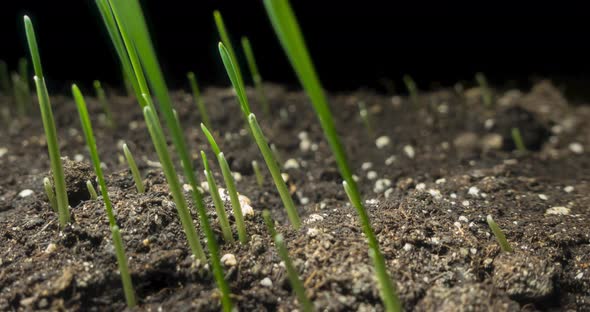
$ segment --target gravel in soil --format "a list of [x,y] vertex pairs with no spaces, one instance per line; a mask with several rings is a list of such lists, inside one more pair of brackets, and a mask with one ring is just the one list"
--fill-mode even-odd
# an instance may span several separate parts
[[[406,97],[380,95],[367,91],[330,95],[330,102],[383,253],[405,309],[421,311],[527,311],[590,310],[590,245],[589,226],[590,188],[590,106],[571,103],[548,81],[542,81],[528,91],[498,90],[494,109],[484,109],[479,88],[468,89],[460,95],[447,89],[420,94],[421,109],[415,111]],[[273,84],[266,87],[273,110],[271,116],[257,115],[270,142],[278,148],[289,188],[304,222],[299,230],[292,229],[266,168],[264,186],[259,188],[250,165],[252,160],[264,163],[254,142],[248,137],[232,89],[208,88],[204,95],[215,133],[235,175],[239,192],[250,199],[254,213],[246,216],[249,244],[223,243],[212,200],[203,184],[209,215],[217,234],[234,302],[242,311],[291,311],[298,307],[279,257],[264,226],[260,211],[268,207],[285,237],[292,258],[315,306],[324,311],[383,311],[360,222],[343,191],[333,157],[306,96]],[[120,311],[126,308],[102,199],[90,200],[84,182],[94,179],[74,104],[69,97],[52,97],[68,185],[72,222],[62,231],[44,193],[42,179],[49,175],[49,164],[41,120],[35,113],[25,118],[14,118],[0,128],[0,310],[73,310]],[[136,310],[193,311],[219,311],[219,297],[208,265],[193,260],[138,106],[131,98],[111,95],[110,101],[117,127],[109,128],[96,100],[88,99],[108,186],[129,259],[129,266],[140,303]],[[180,91],[173,96],[198,173],[202,171],[199,150],[212,154],[198,126],[200,120],[190,94]],[[138,195],[120,149],[124,140],[131,147],[144,178],[147,192]],[[502,253],[484,219],[490,213],[506,235],[515,252]],[[512,127],[518,127],[530,152],[516,153],[510,135]],[[369,110],[373,133],[366,131],[358,113],[358,101],[363,101]],[[0,105],[11,105],[11,98],[0,97]],[[217,166],[213,166],[217,182],[223,182]],[[228,201],[225,206],[235,231]],[[253,110],[260,111],[256,101]]]

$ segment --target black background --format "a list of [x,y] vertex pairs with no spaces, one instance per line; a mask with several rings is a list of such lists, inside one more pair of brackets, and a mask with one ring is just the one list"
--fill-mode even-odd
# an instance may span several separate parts
[[[510,81],[526,87],[534,76],[573,80],[583,87],[590,72],[590,60],[588,10],[560,2],[548,4],[529,2],[474,1],[466,3],[427,2],[291,0],[322,81],[329,90],[350,90],[367,87],[383,90],[383,78],[390,79],[400,86],[402,74],[411,73],[423,89],[435,84],[450,85],[459,80],[471,80],[475,72],[483,71],[493,83],[503,85]],[[263,77],[267,80],[295,85],[296,80],[271,28],[261,0],[199,0],[181,1],[143,0],[143,6],[162,66],[170,84],[174,87],[187,87],[184,78],[187,71],[194,70],[203,85],[228,85],[216,48],[217,36],[212,15],[214,9],[221,10],[236,49],[241,35],[249,36]],[[17,1],[3,0],[0,9],[0,56],[14,68],[19,57],[24,56],[26,51],[22,15],[29,14],[36,27],[45,73],[53,90],[65,92],[69,83],[75,81],[87,86],[95,78],[111,84],[120,84],[118,63],[93,0]]]

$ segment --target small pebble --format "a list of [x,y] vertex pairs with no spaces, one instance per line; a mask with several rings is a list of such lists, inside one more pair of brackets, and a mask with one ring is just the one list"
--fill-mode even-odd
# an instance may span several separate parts
[[237,172],[232,172],[232,175],[235,181],[238,182],[242,180],[242,176],[241,173]]
[[480,191],[477,187],[473,186],[469,188],[468,193],[470,195],[473,197],[479,197],[479,193]]
[[291,158],[286,161],[284,165],[284,169],[297,169],[299,168],[299,164],[296,159]]
[[384,193],[385,198],[389,198],[393,192],[395,190],[392,188],[388,188]]
[[260,284],[265,287],[268,287],[269,288],[273,286],[273,283],[271,279],[267,277],[266,277],[260,281]]
[[56,251],[57,249],[57,245],[53,243],[50,243],[47,247],[45,251],[46,254],[50,254]]
[[391,180],[387,179],[378,179],[375,183],[374,189],[373,189],[375,193],[380,193],[384,191],[391,186]]
[[390,138],[387,136],[380,136],[380,137],[376,139],[375,143],[377,147],[377,148],[381,149],[389,145],[390,143]]
[[33,194],[34,193],[33,190],[29,189],[26,189],[19,192],[18,196],[22,198],[28,197],[29,196]]
[[283,180],[285,183],[288,182],[289,178],[289,175],[286,173],[281,173],[281,176]]
[[486,130],[488,130],[492,129],[495,123],[494,119],[488,119],[484,122],[484,126]]
[[316,228],[308,228],[307,233],[307,235],[311,237],[315,237],[319,234],[319,230]]
[[552,207],[546,210],[545,214],[548,215],[569,215],[570,213],[570,209],[566,207],[560,206],[554,206],[556,207]]
[[417,190],[421,191],[425,190],[426,185],[424,184],[426,183],[418,183],[415,188]]
[[237,261],[235,255],[231,254],[226,254],[222,256],[221,261],[224,265],[228,267],[237,265]]
[[307,197],[301,197],[300,199],[300,203],[303,205],[307,205],[309,202],[309,198]]
[[575,279],[582,279],[582,278],[584,274],[585,273],[581,272],[575,276]]
[[564,190],[566,193],[570,193],[574,191],[574,187],[572,186],[566,186],[565,188],[564,186]]
[[7,155],[8,149],[4,147],[0,147],[0,157],[3,157],[6,153]]
[[372,163],[370,162],[365,162],[361,165],[361,169],[366,171],[367,170],[371,169],[372,167]]
[[312,146],[312,144],[310,140],[306,139],[301,141],[300,141],[299,145],[299,149],[304,152],[306,152],[310,150]]
[[548,200],[548,197],[544,194],[539,194],[538,197],[542,200]]
[[389,166],[389,165],[393,164],[396,160],[397,157],[394,155],[393,155],[389,157],[385,160],[385,164]]
[[438,199],[442,198],[441,192],[439,190],[435,189],[429,189],[428,192],[430,195],[436,199]]
[[406,156],[412,159],[415,157],[415,151],[413,147],[414,146],[409,145],[405,145],[403,149]]
[[405,251],[409,251],[408,252],[412,250],[414,246],[412,244],[408,243],[407,243],[403,246],[403,250]]
[[367,179],[372,180],[376,179],[377,177],[377,172],[373,171],[369,171],[367,174]]
[[442,184],[446,183],[446,179],[444,178],[439,178],[441,179],[437,179],[435,182],[435,184]]
[[183,184],[183,188],[185,192],[189,192],[192,191],[192,186],[188,184]]
[[78,162],[82,162],[84,160],[84,156],[81,154],[76,154],[74,157],[74,161]]
[[570,143],[569,146],[570,151],[571,151],[576,154],[581,154],[584,152],[584,148],[583,147],[580,143],[576,142],[572,142],[574,143]]
[[314,222],[321,221],[324,219],[321,215],[317,214],[312,214],[307,218],[306,223],[310,223]]
[[466,218],[468,217],[462,216],[460,216],[458,220],[465,223],[467,223],[470,221]]
[[470,202],[466,200],[464,201],[462,201],[462,205],[466,207],[468,207],[470,204]]

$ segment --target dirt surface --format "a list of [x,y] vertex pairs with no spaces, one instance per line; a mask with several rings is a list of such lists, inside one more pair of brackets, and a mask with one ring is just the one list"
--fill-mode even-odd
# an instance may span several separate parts
[[[420,311],[590,311],[590,157],[590,106],[570,103],[546,80],[526,91],[506,90],[495,92],[496,106],[484,109],[478,88],[460,92],[445,90],[421,94],[417,111],[406,97],[379,95],[366,91],[330,96],[331,105],[390,271],[406,309]],[[292,257],[313,303],[324,311],[383,311],[367,248],[354,208],[348,205],[334,161],[306,95],[273,85],[266,86],[273,109],[271,118],[257,114],[268,139],[278,147],[289,186],[305,224],[297,231],[290,227],[269,173],[264,169],[265,185],[259,189],[249,163],[265,163],[246,130],[231,89],[209,88],[204,95],[218,141],[237,177],[238,191],[249,198],[255,214],[246,218],[249,244],[223,243],[210,195],[205,196],[210,216],[221,243],[221,254],[226,255],[226,273],[236,305],[243,311],[292,311],[298,307],[280,260],[262,221],[261,210],[269,208],[287,242]],[[69,97],[53,97],[62,155],[70,159],[66,163],[72,221],[62,232],[43,192],[42,179],[48,175],[49,165],[42,124],[38,115],[14,119],[0,128],[0,311],[27,310],[121,311],[126,308],[102,199],[90,200],[83,183],[93,176],[75,106]],[[126,247],[130,269],[140,303],[136,310],[159,311],[219,311],[218,295],[209,266],[193,261],[138,105],[129,97],[109,97],[116,120],[116,129],[108,129],[95,99],[88,99],[111,197]],[[199,128],[198,112],[189,94],[178,92],[173,97],[199,174],[202,170],[199,149],[213,156]],[[121,147],[123,140],[131,147],[145,180],[147,193],[138,195],[124,161]],[[492,214],[515,251],[502,253],[484,219]],[[512,127],[519,127],[529,153],[515,153],[510,133]],[[374,133],[370,135],[358,116],[359,100],[367,105]],[[220,187],[224,187],[217,164],[211,163]],[[261,111],[251,89],[255,113]],[[3,97],[0,104],[12,105],[9,98]]]

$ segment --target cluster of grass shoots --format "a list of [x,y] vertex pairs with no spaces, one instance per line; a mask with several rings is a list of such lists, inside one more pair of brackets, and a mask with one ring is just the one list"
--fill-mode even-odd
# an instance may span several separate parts
[[369,248],[373,255],[373,263],[375,267],[380,288],[381,297],[387,311],[402,311],[401,305],[394,285],[387,273],[385,261],[379,249],[379,243],[372,229],[369,216],[362,202],[359,190],[352,176],[352,172],[347,161],[344,149],[337,134],[332,115],[325,95],[308,52],[296,19],[288,0],[264,0],[264,4],[275,31],[300,81],[310,98],[328,142],[336,159],[341,175],[344,180],[345,189],[359,216],[364,233],[368,240]]

